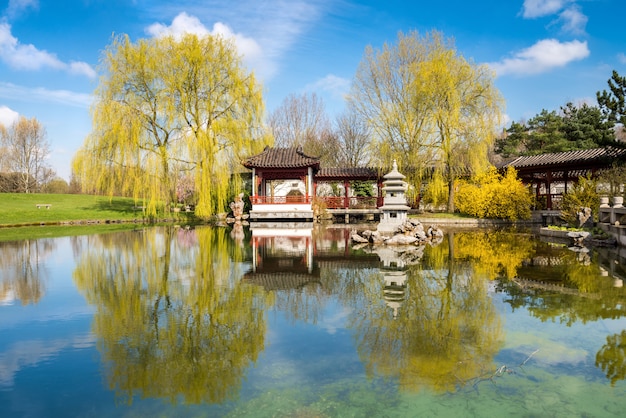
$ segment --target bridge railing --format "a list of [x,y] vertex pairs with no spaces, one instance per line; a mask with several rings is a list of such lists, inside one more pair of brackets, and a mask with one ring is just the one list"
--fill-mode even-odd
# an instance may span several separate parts
[[253,205],[268,204],[312,204],[312,196],[250,196],[250,200]]
[[372,197],[344,197],[327,196],[318,198],[325,203],[327,209],[375,209],[382,206],[382,198]]

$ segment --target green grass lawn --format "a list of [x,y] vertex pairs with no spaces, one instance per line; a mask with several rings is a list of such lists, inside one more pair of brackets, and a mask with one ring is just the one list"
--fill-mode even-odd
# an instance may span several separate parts
[[[143,219],[142,211],[134,209],[135,204],[132,199],[115,197],[111,199],[107,197],[71,194],[36,194],[14,193],[0,193],[0,225],[30,225],[44,223],[57,223],[84,220],[118,220]],[[37,208],[36,204],[51,204],[50,208]]]
[[[0,240],[31,238],[49,236],[54,233],[58,236],[73,235],[81,230],[88,231],[94,231],[97,224],[108,224],[120,221],[129,222],[144,222],[144,216],[141,209],[136,209],[134,200],[130,198],[110,197],[72,194],[42,194],[0,193]],[[172,214],[175,220],[186,221],[191,221],[187,213]],[[68,226],[68,224],[78,225],[87,223],[94,224],[87,227]],[[37,209],[37,204],[47,204],[51,205],[49,209],[42,207]],[[41,228],[41,225],[51,226],[49,228]],[[53,228],[52,225],[64,225]],[[22,228],[12,228],[18,226]]]

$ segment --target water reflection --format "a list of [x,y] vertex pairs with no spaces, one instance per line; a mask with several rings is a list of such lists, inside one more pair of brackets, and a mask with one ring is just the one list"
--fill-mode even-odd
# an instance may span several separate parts
[[[499,316],[487,291],[488,278],[456,262],[455,248],[457,241],[454,236],[450,236],[440,245],[426,248],[420,263],[412,263],[402,268],[402,285],[405,295],[397,315],[389,315],[387,305],[377,302],[374,290],[364,293],[373,297],[367,303],[355,311],[350,323],[356,334],[357,348],[370,376],[374,377],[378,375],[396,379],[404,390],[418,391],[428,389],[440,392],[451,391],[495,368],[494,357],[499,351],[502,340],[502,330]],[[382,268],[378,286],[389,283],[389,272]],[[395,265],[402,266],[403,262],[399,260]],[[384,253],[388,257],[388,249],[383,248]]]
[[[532,317],[570,327],[575,324],[624,317],[626,306],[625,288],[618,286],[623,268],[609,249],[584,254],[537,240],[532,234],[503,231],[450,231],[439,245],[416,247],[353,247],[349,230],[341,228],[243,231],[233,235],[227,228],[151,228],[137,231],[83,237],[74,244],[76,263],[74,275],[75,284],[95,310],[92,327],[103,362],[108,386],[129,403],[138,398],[163,398],[188,404],[215,403],[236,399],[248,374],[266,348],[269,327],[267,312],[280,312],[290,324],[326,324],[329,334],[345,326],[367,377],[393,382],[406,392],[455,393],[513,368],[499,360],[505,344],[504,323],[495,301],[502,299],[514,310],[526,310]],[[613,385],[626,376],[625,331],[609,335],[595,357],[595,365]],[[518,349],[521,360],[529,361],[539,347],[529,344]],[[342,323],[336,323],[324,317],[330,306],[340,306]],[[24,247],[13,255],[21,260],[31,253]]]
[[267,296],[256,287],[247,285],[239,280],[243,273],[236,263],[244,257],[241,249],[234,245],[224,229],[183,230],[171,228],[153,229],[110,235],[94,236],[88,248],[81,253],[74,276],[77,285],[90,303],[96,306],[93,322],[93,331],[97,337],[110,387],[131,402],[134,396],[168,398],[173,402],[181,400],[186,403],[219,402],[235,397],[249,365],[255,362],[264,345],[266,325],[263,316]]
[[[511,369],[496,366],[494,358],[502,348],[503,334],[500,316],[493,305],[492,292],[506,293],[505,300],[515,309],[522,307],[543,321],[558,321],[569,326],[576,322],[584,323],[606,318],[617,319],[624,315],[626,295],[619,285],[620,263],[616,263],[612,252],[602,249],[589,253],[569,251],[565,246],[538,241],[532,234],[506,231],[469,231],[449,233],[441,245],[418,247],[351,247],[346,231],[326,230],[317,233],[315,237],[281,236],[253,237],[254,270],[246,276],[273,295],[280,309],[291,314],[293,319],[317,321],[328,296],[334,294],[349,311],[349,327],[354,332],[358,352],[370,378],[381,376],[396,379],[403,388],[418,391],[425,388],[442,392],[451,391]],[[612,381],[623,379],[625,366],[624,346],[620,344],[622,334],[607,337],[607,343],[596,356],[596,363]],[[526,361],[537,352],[536,347],[528,347],[520,359]],[[611,277],[607,277],[606,259],[610,259]]]
[[50,239],[15,241],[1,243],[0,250],[0,305],[9,305],[17,301],[24,305],[38,303],[45,292],[45,282],[48,276],[48,272],[45,267],[44,261],[55,249],[55,241]]
[[585,323],[605,319],[616,319],[626,316],[626,292],[624,288],[615,284],[622,280],[617,276],[609,276],[606,269],[602,267],[601,260],[606,264],[607,257],[612,257],[607,249],[599,249],[591,253],[582,253],[566,250],[559,246],[541,243],[536,250],[533,257],[525,260],[512,280],[501,282],[502,289],[509,295],[508,301],[513,308],[523,307],[536,317],[544,321],[558,321],[569,326],[577,322]]
[[[273,293],[278,306],[293,315],[294,319],[316,322],[330,294],[349,310],[348,326],[354,336],[358,353],[369,377],[383,377],[396,380],[404,389],[418,391],[426,387],[439,391],[448,391],[495,368],[493,359],[501,347],[502,331],[499,317],[487,290],[489,277],[454,260],[467,257],[461,250],[475,246],[463,247],[462,240],[451,238],[444,244],[432,247],[351,247],[346,231],[327,230],[318,232],[315,238],[288,230],[278,237],[263,233],[253,236],[253,271],[247,275],[247,279],[262,286],[267,291]],[[454,252],[456,241],[461,241],[459,255]]]

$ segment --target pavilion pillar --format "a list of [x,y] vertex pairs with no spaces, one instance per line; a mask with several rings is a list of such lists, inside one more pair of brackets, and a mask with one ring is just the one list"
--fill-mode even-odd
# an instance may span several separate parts
[[548,210],[552,210],[552,200],[551,187],[552,173],[549,169],[546,173],[546,179],[547,199],[547,206]]
[[254,202],[254,197],[255,199],[258,193],[257,186],[256,168],[253,168],[252,171],[252,180],[251,189],[252,187],[251,194]]
[[312,196],[313,186],[313,176],[312,167],[308,167],[307,171],[306,188],[306,201],[310,203],[310,196]]
[[347,209],[349,208],[349,181],[345,180],[344,181],[344,208]]

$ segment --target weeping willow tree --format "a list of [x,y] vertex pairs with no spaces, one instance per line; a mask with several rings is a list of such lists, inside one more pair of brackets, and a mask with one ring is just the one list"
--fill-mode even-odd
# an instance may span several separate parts
[[102,76],[95,92],[95,102],[92,109],[93,129],[74,158],[73,168],[85,191],[129,195],[144,203],[148,215],[154,216],[162,210],[168,211],[171,203],[176,201],[176,187],[179,180],[192,178],[197,216],[206,217],[224,210],[228,196],[237,192],[240,182],[230,182],[232,175],[237,170],[241,157],[258,152],[268,143],[262,128],[263,106],[262,91],[253,74],[244,70],[234,44],[218,36],[187,34],[181,37],[168,36],[131,42],[128,36],[117,36],[105,51],[102,60]]
[[487,66],[473,64],[456,51],[452,40],[446,40],[437,30],[422,36],[415,31],[406,35],[399,33],[397,45],[385,44],[379,52],[368,45],[353,82],[349,99],[350,104],[369,124],[374,134],[381,165],[389,166],[395,158],[411,184],[418,185],[428,173],[448,192],[448,211],[454,211],[454,182],[462,174],[487,167],[487,152],[494,140],[497,126],[500,122],[503,100],[493,83],[494,75]]

